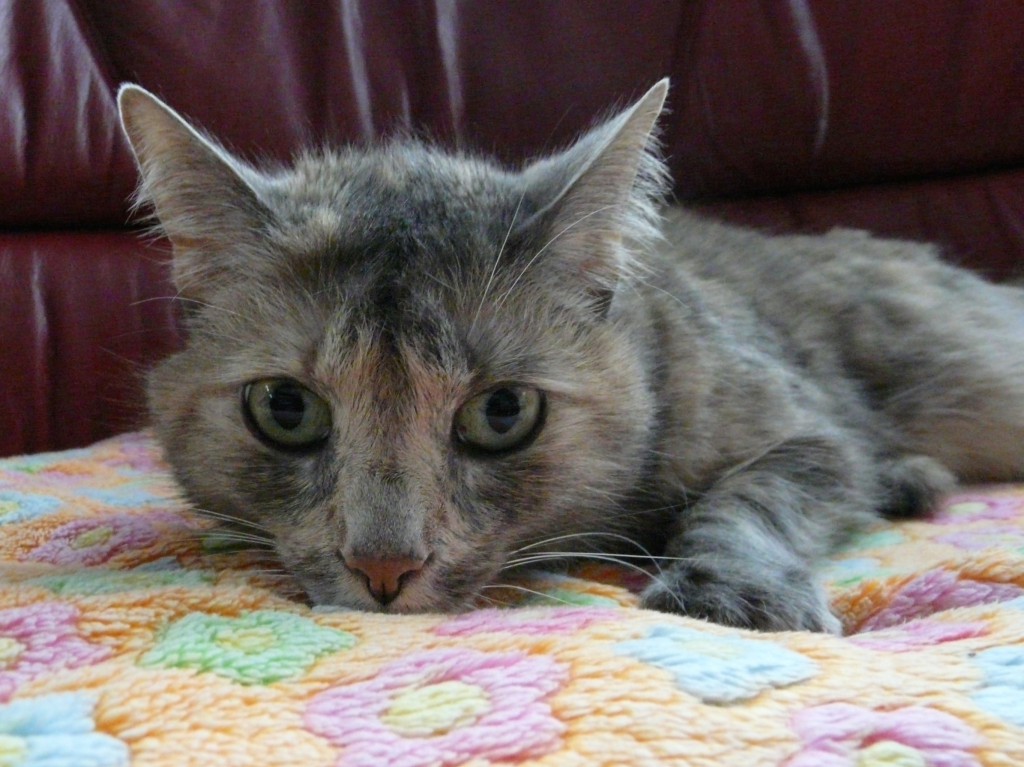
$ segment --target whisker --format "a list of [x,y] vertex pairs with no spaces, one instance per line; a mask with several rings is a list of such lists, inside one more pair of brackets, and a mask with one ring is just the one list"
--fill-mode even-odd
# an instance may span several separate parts
[[205,302],[195,299],[184,297],[180,293],[172,296],[158,296],[137,300],[129,305],[136,306],[157,301],[165,301],[189,303],[218,311],[240,318],[242,315],[229,309]]
[[272,556],[272,552],[267,547],[253,548],[238,548],[224,546],[226,547],[203,551],[206,556],[225,556],[229,555],[236,558],[247,557],[251,563],[263,557]]
[[470,605],[477,600],[481,600],[492,606],[498,607],[503,606],[501,602],[483,594],[478,592],[473,594],[470,601]]
[[[614,555],[585,553],[573,553],[569,552],[557,557],[541,558],[528,560],[526,564],[531,564],[542,561],[553,561],[563,559],[590,559],[614,563],[641,573],[648,575],[652,575],[649,571],[632,562],[621,560]],[[524,566],[521,562],[520,564],[507,564],[499,570],[502,572]]]
[[[559,556],[553,556],[549,558],[535,558],[514,564],[508,563],[500,569],[500,573],[528,564],[534,564],[538,562],[556,560],[566,558],[589,559],[609,562],[645,575],[652,581],[662,586],[675,596],[677,602],[682,607],[681,599],[674,595],[674,591],[669,587],[659,563],[655,561],[653,563],[658,573],[655,574],[632,562],[625,561],[617,556],[604,554],[572,553],[565,553]],[[672,558],[678,561],[688,561],[684,558]]]
[[226,540],[253,543],[269,546],[273,545],[273,540],[269,538],[246,533],[217,530],[207,530],[203,531],[196,531],[194,535],[207,539]]
[[621,507],[615,511],[615,515],[611,522],[615,519],[625,519],[639,516],[650,515],[666,511],[679,510],[685,506],[685,498],[683,503],[675,503],[654,507],[644,507],[633,509],[629,509]]
[[643,552],[647,553],[643,546],[627,536],[618,533],[603,531],[587,532],[571,533],[548,538],[519,547],[510,551],[510,555],[518,554],[524,551],[564,540],[575,539],[590,537],[608,537],[624,541],[637,548]]
[[[608,537],[624,541],[640,550],[642,555],[621,555],[622,559],[617,555],[604,552],[553,552],[549,557],[543,556],[548,552],[538,552],[516,560],[511,560],[499,570],[502,572],[523,565],[547,560],[554,560],[566,558],[591,559],[611,562],[644,574],[671,594],[679,606],[681,613],[686,611],[681,599],[668,584],[661,562],[681,562],[692,561],[684,557],[654,556],[640,543],[627,536],[610,532],[600,531],[596,532],[573,533],[557,536],[521,547],[510,552],[510,556],[521,553],[527,550],[558,541],[591,537]],[[627,559],[644,559],[650,561],[657,572],[654,574]]]
[[616,205],[607,205],[590,212],[569,224],[545,243],[534,255],[499,300],[496,306],[496,310],[500,309],[527,272],[550,245],[551,245],[567,232],[574,227],[591,217],[607,210],[617,207]]
[[631,559],[651,561],[674,561],[689,562],[693,561],[693,557],[676,557],[641,554],[609,554],[602,552],[542,552],[506,562],[506,567],[537,561],[554,560],[565,557],[584,558],[591,557],[595,558],[613,556],[619,559]]
[[677,296],[661,287],[643,279],[638,277],[636,278],[636,282],[661,293],[669,298],[682,307],[688,312],[692,309],[688,306]]
[[193,507],[189,510],[199,516],[252,528],[264,532],[270,532],[266,527],[255,522],[231,515],[202,508]]
[[431,280],[453,292],[455,292],[455,287],[448,282],[442,279],[436,275],[429,272],[423,272],[423,275],[427,278]]
[[469,329],[469,335],[472,336],[484,304],[488,296],[494,280],[500,260],[503,254],[511,233],[513,229],[523,202],[527,192],[525,185],[523,191],[519,199],[511,220],[509,227],[499,249],[483,291],[474,316]]
[[[668,583],[663,570],[657,561],[652,561],[658,572],[655,574],[631,562],[620,560],[617,555],[601,554],[595,555],[583,553],[569,554],[569,558],[578,558],[593,559],[610,562],[645,575],[653,582],[665,589],[672,597],[678,606],[681,613],[686,612],[682,599]],[[686,558],[671,558],[677,561],[691,561]]]
[[481,590],[492,589],[510,589],[523,592],[540,597],[544,599],[558,602],[571,606],[574,604],[566,600],[550,595],[540,591],[517,585],[511,584],[490,584],[481,587]]

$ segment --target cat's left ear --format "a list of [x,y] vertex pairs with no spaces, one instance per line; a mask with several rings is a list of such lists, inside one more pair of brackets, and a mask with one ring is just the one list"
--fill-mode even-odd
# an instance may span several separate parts
[[658,208],[667,185],[668,174],[657,153],[655,126],[668,93],[668,79],[662,79],[630,107],[586,134],[565,152],[529,166],[524,174],[534,192],[551,201],[532,220],[544,222],[545,234],[540,246],[550,251],[550,261],[571,279],[582,279],[585,289],[593,295],[599,308],[606,308],[619,281],[635,269],[631,248],[658,235]]

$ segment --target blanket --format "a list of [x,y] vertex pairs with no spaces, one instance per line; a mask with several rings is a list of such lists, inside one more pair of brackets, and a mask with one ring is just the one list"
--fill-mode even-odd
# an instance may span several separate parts
[[212,765],[399,767],[515,765],[640,765],[832,767],[985,767],[1024,765],[1024,487],[968,488],[944,500],[930,519],[876,525],[828,562],[822,573],[845,629],[844,637],[803,633],[758,634],[637,608],[637,594],[649,575],[604,563],[585,563],[568,572],[532,575],[492,605],[465,614],[397,616],[310,608],[268,563],[204,533],[206,523],[189,514],[149,436],[136,432],[85,449],[0,460],[0,765],[7,767],[208,767]]

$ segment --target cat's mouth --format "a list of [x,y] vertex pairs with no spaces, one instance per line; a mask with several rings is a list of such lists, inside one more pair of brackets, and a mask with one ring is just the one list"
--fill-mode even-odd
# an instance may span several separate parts
[[478,606],[478,595],[495,574],[490,572],[494,568],[446,563],[429,554],[416,568],[409,568],[409,563],[383,565],[360,562],[361,568],[346,566],[326,568],[321,565],[300,564],[292,570],[296,580],[304,590],[310,603],[315,607],[397,614],[464,612]]

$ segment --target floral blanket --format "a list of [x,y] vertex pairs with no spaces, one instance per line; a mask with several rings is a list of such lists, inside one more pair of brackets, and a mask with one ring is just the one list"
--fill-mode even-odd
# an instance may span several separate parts
[[848,635],[752,634],[635,608],[644,576],[590,563],[567,575],[538,576],[526,585],[536,594],[509,609],[490,608],[463,615],[394,616],[310,610],[259,562],[201,535],[205,523],[187,514],[151,441],[143,434],[128,434],[88,449],[0,460],[0,766],[9,767],[285,766],[640,765],[834,767],[967,767],[1024,766],[1024,489],[1007,486],[964,491],[946,500],[929,521],[877,525],[830,563],[824,572]]

